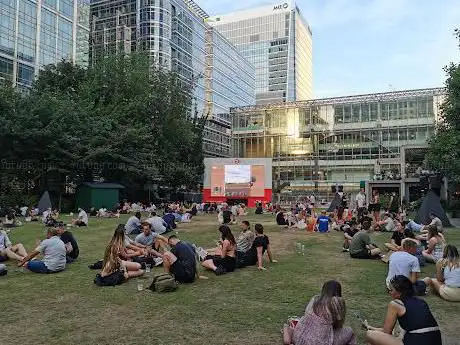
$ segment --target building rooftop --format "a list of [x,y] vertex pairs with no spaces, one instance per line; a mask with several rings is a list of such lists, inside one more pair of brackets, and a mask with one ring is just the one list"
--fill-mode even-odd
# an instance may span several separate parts
[[263,105],[258,105],[235,107],[231,109],[234,112],[254,111],[268,109],[283,108],[304,107],[326,105],[331,105],[351,103],[380,102],[378,101],[390,101],[414,97],[433,96],[440,96],[445,94],[446,92],[445,88],[427,88],[425,89],[420,89],[396,91],[377,93],[357,95],[315,99],[311,100],[282,103]]
[[206,21],[211,25],[220,25],[235,22],[252,18],[257,17],[261,17],[275,14],[279,13],[288,12],[296,8],[295,1],[291,0],[281,1],[275,2],[271,5],[267,5],[259,7],[254,8],[254,7],[247,9],[225,14],[209,17]]

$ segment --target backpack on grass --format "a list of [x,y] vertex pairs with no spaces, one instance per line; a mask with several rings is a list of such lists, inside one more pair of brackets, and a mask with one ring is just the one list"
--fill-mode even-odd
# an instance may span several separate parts
[[173,276],[167,273],[163,273],[155,276],[152,283],[149,288],[150,290],[160,292],[170,292],[174,291],[178,288],[178,284]]

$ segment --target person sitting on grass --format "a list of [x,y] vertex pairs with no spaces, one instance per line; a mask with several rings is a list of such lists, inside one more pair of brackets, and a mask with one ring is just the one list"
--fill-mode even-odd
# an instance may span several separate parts
[[131,216],[128,220],[125,225],[125,234],[128,235],[133,234],[131,235],[136,235],[141,233],[141,214],[140,212],[136,212],[134,216]]
[[421,244],[420,240],[417,239],[417,237],[412,230],[406,228],[404,231],[404,235],[405,237],[402,241],[402,245],[404,245],[404,242],[408,241],[412,241],[416,244],[417,248],[415,254],[412,254],[418,259],[420,267],[422,267],[426,265],[426,261],[422,253],[423,252],[423,248]]
[[168,229],[168,225],[163,218],[159,217],[156,213],[157,212],[151,212],[150,217],[145,221],[149,223],[150,223],[152,231],[160,235],[166,233]]
[[88,215],[85,210],[81,209],[83,208],[78,208],[78,218],[73,220],[72,219],[72,224],[79,227],[84,226],[88,226]]
[[287,219],[287,215],[283,212],[279,206],[277,206],[276,214],[275,217],[277,225],[283,226],[287,226],[289,225]]
[[[377,328],[370,326],[365,320],[363,324],[368,330],[366,336],[366,341],[371,345],[420,345],[424,344],[435,345],[442,345],[441,333],[437,322],[430,310],[428,305],[425,301],[414,296],[414,287],[411,281],[406,277],[401,274],[391,279],[390,284],[390,294],[393,300],[389,303],[383,328]],[[402,340],[392,335],[396,320],[405,332],[404,337]]]
[[326,214],[326,210],[324,210],[321,212],[321,216],[317,219],[317,223],[318,231],[321,233],[325,233],[330,231],[329,226],[329,222],[330,222],[329,218]]
[[165,248],[168,244],[168,240],[163,236],[156,233],[152,231],[150,223],[144,222],[142,225],[142,233],[136,236],[135,241],[134,239],[136,245],[141,245],[141,248],[150,247],[158,251]]
[[425,283],[437,294],[444,300],[455,302],[460,302],[460,260],[459,253],[456,247],[452,245],[447,245],[444,249],[443,258],[436,263],[436,279],[428,277],[424,279]]
[[5,230],[0,230],[0,262],[3,262],[9,259],[20,261],[27,257],[27,253],[23,245],[20,243],[13,245],[10,240]]
[[251,231],[250,227],[250,223],[247,221],[242,221],[240,227],[241,231],[236,240],[237,247],[236,245],[237,253],[236,251],[237,259],[237,267],[243,267],[246,265],[244,261],[246,253],[250,250],[255,238],[255,234]]
[[263,265],[263,257],[266,252],[271,263],[277,263],[277,260],[274,260],[271,250],[269,238],[264,234],[264,227],[260,224],[255,224],[255,230],[256,236],[249,251],[245,255],[244,261],[246,266],[252,266],[257,264],[259,270],[267,270]]
[[311,345],[315,344],[328,345],[356,345],[356,339],[353,330],[349,327],[343,327],[346,314],[346,306],[345,301],[341,296],[341,284],[335,281],[328,281],[323,285],[320,297],[317,295],[312,298],[305,310],[305,314],[298,322],[294,328],[285,325],[283,331],[283,340],[285,345]]
[[378,231],[387,232],[391,232],[395,231],[395,222],[394,222],[392,214],[387,212],[386,214],[385,212],[384,218],[383,220],[376,223],[375,230]]
[[[64,270],[66,266],[66,248],[64,243],[59,236],[56,228],[48,228],[47,233],[47,238],[40,243],[37,248],[20,261],[18,265],[19,267],[23,266],[35,273],[56,273]],[[43,254],[43,260],[31,260],[40,254]]]
[[193,283],[198,275],[195,250],[189,243],[179,240],[176,235],[172,235],[167,239],[172,250],[164,252],[162,256],[163,260],[163,265],[166,273],[172,274],[179,283]]
[[218,228],[221,234],[221,245],[216,251],[214,256],[210,256],[208,255],[202,263],[202,266],[210,270],[214,271],[216,275],[220,275],[234,271],[236,267],[236,242],[234,237],[230,229],[227,225],[222,225]]
[[58,235],[65,245],[66,251],[66,263],[69,264],[73,262],[78,258],[79,254],[79,247],[77,242],[73,235],[70,231],[65,231],[65,227],[63,222],[58,222],[55,227],[56,230]]
[[445,241],[443,236],[438,233],[437,227],[433,225],[430,225],[427,227],[428,231],[428,245],[427,249],[422,252],[423,256],[425,257],[426,261],[431,263],[435,263],[441,259],[442,259],[445,245]]
[[371,241],[369,234],[371,231],[371,225],[369,221],[364,221],[362,225],[362,229],[354,235],[350,244],[350,255],[352,258],[363,259],[367,259],[380,258],[380,254],[381,252],[377,245],[373,244]]
[[342,228],[344,232],[344,237],[343,252],[349,252],[350,245],[355,234],[359,231],[357,227],[357,223],[355,222],[351,222],[351,224],[344,224]]
[[394,231],[391,238],[390,243],[385,243],[385,247],[390,251],[394,251],[394,252],[398,251],[402,249],[402,241],[405,237],[404,230],[404,228],[401,223],[397,222],[396,221],[395,226],[396,231]]
[[431,220],[429,226],[433,226],[437,228],[438,233],[443,233],[443,226],[442,222],[438,216],[433,212],[430,212],[429,217]]
[[143,276],[144,272],[141,268],[141,264],[125,260],[126,257],[125,252],[125,234],[123,226],[119,226],[115,231],[113,236],[106,248],[103,261],[102,270],[100,274],[101,281],[109,280],[112,275],[120,275],[123,281],[133,277]]
[[390,288],[390,282],[392,278],[398,275],[402,275],[407,277],[411,281],[414,286],[417,295],[425,295],[426,288],[426,284],[422,281],[418,279],[420,271],[420,267],[418,259],[414,255],[417,248],[417,244],[413,241],[405,241],[402,247],[402,251],[395,252],[390,256],[389,261],[389,267],[388,274],[386,280],[386,285],[389,290]]

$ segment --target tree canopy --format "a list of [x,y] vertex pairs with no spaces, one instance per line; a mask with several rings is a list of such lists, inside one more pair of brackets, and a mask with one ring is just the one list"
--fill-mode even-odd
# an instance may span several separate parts
[[[444,69],[447,75],[446,86],[446,97],[441,110],[441,120],[438,124],[436,134],[430,140],[430,149],[426,158],[430,167],[442,173],[451,180],[456,182],[460,182],[460,64],[452,63]],[[456,29],[455,34],[459,41],[460,48],[460,30]]]
[[59,178],[76,183],[101,178],[107,181],[123,183],[129,188],[135,183],[140,189],[144,184],[156,182],[174,188],[184,186],[193,189],[200,183],[203,170],[202,136],[203,120],[193,109],[192,90],[182,83],[177,75],[168,71],[151,67],[148,57],[142,54],[133,54],[129,56],[116,56],[107,58],[86,70],[67,61],[45,67],[28,93],[19,93],[4,82],[0,88],[0,158],[2,162],[2,188],[11,188],[11,181],[16,180],[25,185],[33,185],[53,172],[58,172]]

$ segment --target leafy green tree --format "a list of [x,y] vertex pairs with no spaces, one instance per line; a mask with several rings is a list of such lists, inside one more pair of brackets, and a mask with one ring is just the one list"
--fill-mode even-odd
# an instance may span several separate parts
[[[203,121],[193,114],[192,89],[183,84],[177,74],[151,67],[149,58],[141,53],[127,56],[116,56],[107,58],[86,70],[64,61],[54,66],[47,66],[42,72],[30,91],[24,94],[17,93],[9,86],[0,87],[0,141],[2,148],[0,158],[24,162],[35,162],[25,169],[18,163],[14,168],[16,174],[24,183],[32,177],[49,182],[50,178],[63,182],[65,176],[76,183],[97,177],[126,184],[128,188],[142,189],[144,184],[156,181],[174,188],[182,186],[195,187],[200,182],[203,171],[202,136]],[[56,178],[56,171],[63,178]],[[19,173],[28,170],[25,175]]]
[[[426,159],[430,167],[442,173],[452,181],[460,182],[460,89],[460,64],[452,63],[444,69],[447,75],[446,86],[446,99],[442,106],[441,120],[438,126],[435,136],[429,141],[430,145],[430,149]],[[456,29],[455,34],[460,44],[460,30]]]

